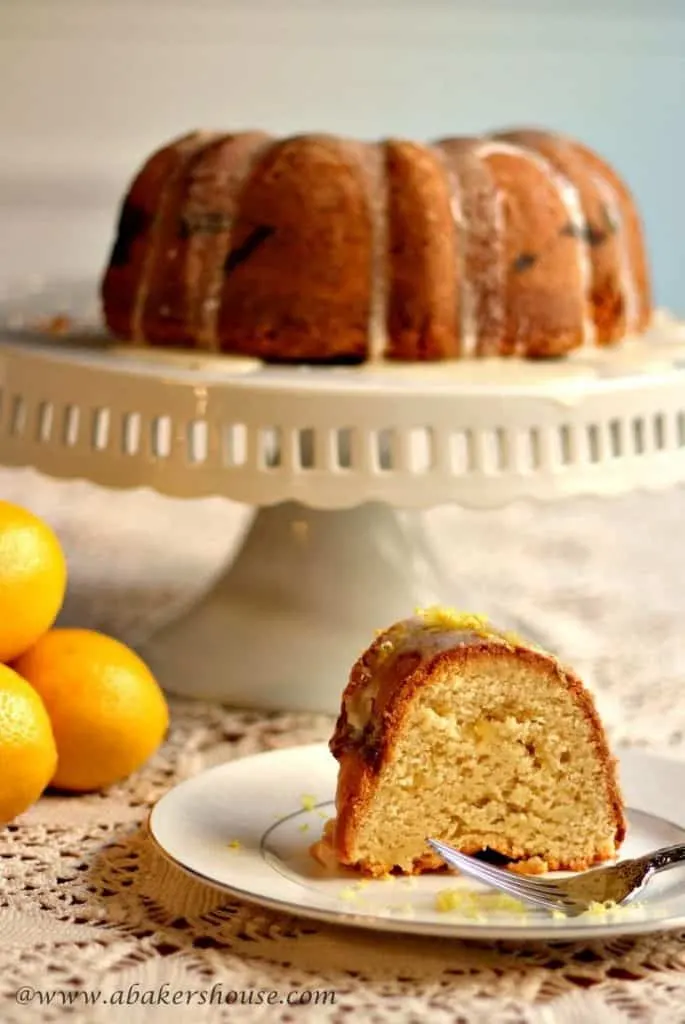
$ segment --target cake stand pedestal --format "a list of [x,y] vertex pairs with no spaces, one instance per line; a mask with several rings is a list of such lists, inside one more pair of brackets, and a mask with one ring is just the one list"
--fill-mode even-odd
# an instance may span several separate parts
[[[685,331],[673,322],[662,322],[645,338],[608,353],[597,351],[556,363],[499,362],[359,368],[270,368],[257,361],[123,349],[84,329],[55,339],[23,327],[4,330],[0,338],[0,464],[31,467],[58,478],[83,478],[109,488],[147,487],[177,497],[223,496],[259,508],[237,556],[211,591],[182,618],[158,632],[141,650],[168,691],[259,708],[336,712],[351,663],[380,627],[436,601],[469,608],[469,594],[459,593],[458,568],[443,563],[419,511],[447,503],[485,510],[520,500],[557,500],[581,494],[605,495],[670,486],[685,480]],[[526,624],[509,621],[502,624],[525,630]]]
[[372,640],[374,627],[388,625],[417,607],[445,601],[451,590],[428,539],[419,512],[400,517],[389,506],[375,503],[344,510],[319,510],[294,502],[287,502],[259,511],[235,561],[211,592],[187,616],[160,631],[145,645],[145,655],[161,679],[174,690],[259,707],[333,711],[354,658]]

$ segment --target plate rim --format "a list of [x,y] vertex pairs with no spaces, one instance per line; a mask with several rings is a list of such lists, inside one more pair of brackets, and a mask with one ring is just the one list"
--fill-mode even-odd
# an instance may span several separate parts
[[[167,850],[155,833],[153,819],[158,808],[180,790],[210,775],[221,775],[239,763],[276,758],[291,753],[328,749],[324,741],[276,748],[232,759],[202,770],[170,787],[150,808],[143,823],[144,836],[162,857],[189,877],[217,891],[247,903],[304,920],[313,920],[334,926],[413,937],[481,941],[485,940],[553,943],[636,935],[676,930],[685,926],[685,912],[652,920],[591,923],[561,927],[550,922],[545,925],[502,925],[480,922],[420,922],[408,917],[370,914],[360,915],[350,911],[312,907],[307,904],[278,899],[219,880],[184,863]],[[685,762],[635,747],[619,747],[614,752],[620,765],[623,756],[636,757],[641,760],[677,765],[685,772]],[[682,824],[638,808],[632,808],[681,830],[685,830],[685,816]]]

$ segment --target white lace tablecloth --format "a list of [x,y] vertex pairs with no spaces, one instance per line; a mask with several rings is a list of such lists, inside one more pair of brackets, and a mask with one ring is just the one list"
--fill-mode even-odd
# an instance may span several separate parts
[[[161,861],[141,829],[149,807],[170,785],[214,763],[266,749],[329,738],[331,719],[307,714],[256,714],[177,700],[168,743],[141,773],[102,795],[68,798],[48,796],[0,835],[0,1019],[5,1024],[71,1019],[85,1022],[252,1021],[344,1020],[476,1024],[610,1024],[614,1021],[685,1022],[685,931],[580,944],[487,945],[379,936],[292,919],[224,898]],[[443,508],[428,515],[437,542],[455,571],[455,593],[444,597],[493,615],[503,608],[584,672],[614,741],[685,757],[685,648],[683,580],[685,576],[685,490],[665,494],[478,513]],[[54,524],[68,552],[72,583],[63,621],[105,629],[135,643],[203,591],[231,554],[249,512],[218,500],[184,504],[144,492],[109,494],[81,483],[57,483],[23,472],[0,471],[0,496],[26,504]],[[214,983],[224,992],[333,990],[336,1000],[325,1005],[208,1004],[187,1006],[74,1003],[65,1011],[64,997],[21,1004],[24,991],[90,992],[209,991]]]

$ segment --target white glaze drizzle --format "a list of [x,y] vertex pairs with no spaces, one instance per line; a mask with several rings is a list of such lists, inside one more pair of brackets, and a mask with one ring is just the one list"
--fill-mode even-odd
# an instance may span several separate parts
[[[189,273],[196,251],[200,266],[200,276],[207,265],[207,255],[203,260],[201,250],[207,241],[206,237],[191,231],[187,241],[186,266],[182,282],[186,291],[187,315],[194,345],[198,350],[211,352],[218,351],[218,340],[211,327],[218,314],[218,291],[220,279],[218,273],[204,288],[196,281],[192,283]],[[194,203],[192,184],[184,198],[180,217],[185,218],[192,210]],[[220,165],[215,174],[216,186],[223,188],[227,187],[227,176]],[[207,155],[208,146],[200,159],[204,159]],[[212,267],[216,274],[218,267]]]
[[174,172],[167,177],[162,189],[148,237],[148,246],[140,275],[131,318],[131,343],[140,346],[146,343],[143,333],[142,324],[150,288],[151,280],[159,254],[158,250],[159,236],[171,196],[177,183],[184,173],[188,163],[198,150],[201,144],[207,144],[218,137],[218,133],[202,132],[195,132],[181,140],[176,145],[183,149]]
[[[480,342],[480,323],[477,315],[475,287],[467,272],[467,263],[465,253],[465,239],[460,246],[461,258],[461,291],[460,314],[461,342],[461,357],[472,358],[478,354]],[[464,226],[462,230],[462,235],[467,230],[463,221]]]
[[636,276],[632,265],[629,246],[620,204],[616,191],[609,181],[598,174],[593,176],[593,180],[610,215],[617,227],[616,242],[618,257],[618,266],[619,282],[624,305],[625,325],[625,333],[634,330],[640,319],[640,302],[636,282]]
[[464,206],[462,201],[461,182],[457,172],[446,164],[446,172],[450,190],[450,208],[454,224],[455,242],[459,279],[458,295],[459,299],[458,305],[460,329],[460,354],[463,359],[475,356],[478,348],[479,332],[476,314],[473,283],[469,280],[467,272],[467,234],[470,228],[466,221]]
[[[460,358],[472,359],[483,354],[485,329],[492,330],[493,324],[503,324],[505,284],[502,244],[503,231],[502,210],[494,179],[485,163],[478,163],[479,171],[488,178],[493,200],[492,208],[485,216],[480,208],[478,186],[451,164],[449,150],[439,144],[435,147],[444,157],[446,173],[451,190],[450,204],[455,230],[455,242],[459,271]],[[469,253],[473,245],[485,241],[479,236],[484,228],[487,246],[487,258],[478,275],[471,278]],[[469,188],[476,188],[476,194],[471,196],[474,209],[469,211]],[[499,307],[493,311],[490,303],[495,296]],[[495,287],[490,287],[494,277]]]
[[554,186],[567,215],[576,232],[576,247],[580,285],[582,296],[582,333],[584,346],[593,345],[596,339],[596,328],[591,314],[590,301],[593,272],[589,246],[586,237],[586,221],[579,192],[572,182],[541,155],[523,145],[491,140],[487,140],[478,148],[478,155],[483,159],[492,154],[500,154],[514,156],[528,161],[536,166]]
[[[212,275],[207,284],[206,292],[200,288],[201,299],[193,311],[193,332],[199,348],[215,352],[220,351],[220,341],[217,328],[220,309],[225,260],[231,248],[234,227],[239,218],[241,193],[258,159],[274,141],[267,137],[245,153],[239,161],[227,160],[221,164],[228,169],[223,173],[217,172],[221,177],[221,188],[231,193],[233,207],[229,226],[223,239],[220,251],[214,252],[211,262]],[[203,243],[200,239],[195,240],[191,238],[190,245]],[[235,137],[233,141],[238,141],[240,137]]]
[[494,263],[498,284],[496,292],[500,299],[496,313],[496,322],[502,332],[505,328],[507,295],[507,274],[504,253],[505,221],[505,201],[503,193],[497,185],[493,174],[489,171],[493,183],[494,197],[494,208],[496,256]]
[[388,346],[387,314],[388,294],[387,262],[388,242],[388,178],[385,162],[385,146],[381,144],[368,146],[365,163],[370,177],[369,200],[369,208],[372,224],[371,282],[367,351],[367,359],[372,362],[382,361]]
[[[481,301],[478,308],[481,318],[477,355],[484,357],[493,355],[493,337],[494,349],[498,351],[505,327],[507,294],[507,274],[504,250],[505,228],[505,198],[492,170],[484,160],[478,160],[479,171],[488,179],[488,188],[486,192],[488,203],[487,215],[484,219],[486,227],[485,241],[489,249],[489,258],[484,266],[480,268],[474,287],[481,287]],[[479,228],[476,223],[469,228],[471,238]],[[491,225],[488,233],[487,224]]]

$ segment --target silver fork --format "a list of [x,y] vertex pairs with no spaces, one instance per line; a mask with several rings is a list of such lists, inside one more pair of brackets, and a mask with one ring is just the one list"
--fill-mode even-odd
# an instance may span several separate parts
[[462,853],[441,841],[430,838],[426,840],[448,865],[486,885],[502,891],[520,900],[551,911],[560,911],[569,916],[575,916],[587,910],[591,904],[609,902],[622,906],[634,900],[655,874],[685,862],[685,843],[663,848],[641,857],[622,861],[617,864],[585,871],[568,878],[558,879],[534,878],[517,874]]

